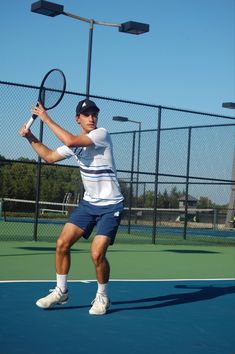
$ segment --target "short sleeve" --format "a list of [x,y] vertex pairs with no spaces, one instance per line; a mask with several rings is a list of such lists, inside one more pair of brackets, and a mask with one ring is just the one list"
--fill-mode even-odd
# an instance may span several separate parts
[[87,136],[93,141],[94,145],[98,147],[102,147],[109,146],[110,144],[109,139],[109,135],[108,131],[104,128],[100,128],[90,131]]
[[62,146],[57,148],[56,151],[64,158],[69,158],[73,156],[74,156],[74,154],[73,150],[68,147],[65,145]]

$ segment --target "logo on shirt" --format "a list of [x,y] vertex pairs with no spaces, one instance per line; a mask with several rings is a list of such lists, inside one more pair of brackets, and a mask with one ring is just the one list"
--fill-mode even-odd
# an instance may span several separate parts
[[114,215],[115,217],[119,217],[120,213],[119,211],[115,212]]

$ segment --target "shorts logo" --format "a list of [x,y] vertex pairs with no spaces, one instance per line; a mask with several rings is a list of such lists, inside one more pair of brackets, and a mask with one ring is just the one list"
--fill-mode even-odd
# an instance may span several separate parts
[[117,217],[120,215],[120,212],[118,211],[114,213],[114,216]]

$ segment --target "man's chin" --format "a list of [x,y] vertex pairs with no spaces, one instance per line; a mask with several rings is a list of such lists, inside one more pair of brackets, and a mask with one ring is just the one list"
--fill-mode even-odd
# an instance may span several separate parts
[[88,133],[96,129],[98,127],[93,126],[95,127],[89,127],[87,130]]

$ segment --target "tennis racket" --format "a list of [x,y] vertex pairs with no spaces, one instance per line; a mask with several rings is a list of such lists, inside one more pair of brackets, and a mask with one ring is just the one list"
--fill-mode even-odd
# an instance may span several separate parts
[[[61,70],[57,69],[52,69],[45,75],[42,81],[40,86],[39,91],[38,101],[42,104],[45,109],[45,110],[49,110],[57,106],[61,101],[64,95],[66,87],[66,79],[64,74]],[[37,117],[37,115],[33,114],[28,121],[26,125],[26,129],[28,130],[34,122]]]

